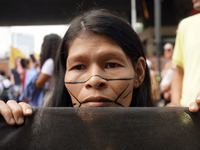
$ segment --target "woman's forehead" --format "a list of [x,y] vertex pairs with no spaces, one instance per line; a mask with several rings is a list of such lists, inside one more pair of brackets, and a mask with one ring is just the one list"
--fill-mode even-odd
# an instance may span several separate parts
[[69,48],[68,55],[71,55],[73,52],[73,54],[77,52],[80,53],[84,53],[85,50],[91,49],[91,51],[97,51],[99,47],[100,48],[103,50],[105,49],[110,50],[112,50],[112,52],[119,52],[120,50],[120,53],[125,54],[122,48],[115,42],[109,38],[106,37],[106,36],[95,34],[82,34],[78,36],[70,43]]

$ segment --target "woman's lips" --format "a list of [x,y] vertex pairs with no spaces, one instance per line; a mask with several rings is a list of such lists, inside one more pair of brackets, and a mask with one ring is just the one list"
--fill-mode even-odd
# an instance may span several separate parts
[[82,106],[83,107],[115,107],[113,102],[85,102],[87,103],[83,103]]
[[88,97],[90,98],[86,98],[82,103],[82,106],[89,107],[111,107],[111,105],[115,104],[112,102],[114,101],[108,98],[102,97]]

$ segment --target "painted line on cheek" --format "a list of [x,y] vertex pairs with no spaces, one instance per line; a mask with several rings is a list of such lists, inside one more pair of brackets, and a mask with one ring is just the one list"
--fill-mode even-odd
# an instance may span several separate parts
[[77,98],[69,91],[68,91],[77,101],[80,105],[78,106],[81,107],[82,103],[77,99],[79,98]]
[[122,98],[125,99],[129,94],[130,96],[131,91],[127,94],[127,95]]
[[114,102],[117,103],[117,101],[126,90],[128,88],[129,84],[128,84],[123,91],[122,91]]
[[121,104],[117,102],[114,102],[117,104],[123,107],[126,107]]
[[81,84],[85,83],[91,79],[93,77],[99,77],[107,81],[111,81],[124,80],[132,80],[135,78],[124,78],[114,79],[110,79],[104,78],[98,75],[94,75],[92,76],[88,79],[86,81],[74,82],[63,82],[66,84]]
[[[121,81],[125,80],[126,81],[135,79],[133,78],[126,78],[112,79],[107,79],[102,77],[98,75],[94,75],[92,76],[88,79],[88,80],[80,82],[63,82],[66,84],[81,84],[85,83],[93,77],[95,77],[93,76],[99,77],[107,81]],[[125,88],[120,94],[114,102],[119,105],[124,107],[126,107],[121,104],[117,102],[117,101],[126,90],[128,88],[129,84],[125,87]],[[79,98],[76,98],[69,90],[69,94],[70,92],[72,96],[76,99],[79,104],[79,107],[81,107],[82,103],[77,99]],[[124,100],[131,92],[131,91],[123,98]],[[75,104],[76,106],[76,103]]]

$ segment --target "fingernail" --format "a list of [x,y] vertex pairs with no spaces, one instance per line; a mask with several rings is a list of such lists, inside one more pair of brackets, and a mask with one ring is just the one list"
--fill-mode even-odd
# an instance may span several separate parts
[[192,105],[190,108],[193,110],[196,110],[197,109],[196,106]]
[[200,101],[200,97],[199,95],[196,99],[196,100]]
[[21,116],[18,120],[19,123],[23,123],[24,121],[24,120]]
[[27,114],[31,114],[31,110],[29,109],[30,108],[26,109],[25,113]]
[[14,118],[10,118],[10,123],[13,124],[15,123]]

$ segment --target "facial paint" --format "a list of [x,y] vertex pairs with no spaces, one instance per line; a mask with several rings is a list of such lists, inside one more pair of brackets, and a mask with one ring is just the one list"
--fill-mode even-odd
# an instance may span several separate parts
[[[88,80],[77,82],[63,82],[66,84],[72,84],[70,85],[79,84],[83,84],[90,80],[92,77],[99,77],[107,81],[127,81],[135,79],[133,78],[121,78],[113,79],[109,79],[102,77],[99,75],[94,75],[90,77],[87,79]],[[119,99],[122,95],[127,89],[129,85],[129,83],[118,96],[113,102],[123,107],[125,107],[117,101],[119,100]],[[68,90],[69,92],[75,99],[79,104],[78,108],[79,106],[80,108],[82,104],[81,102],[73,93]],[[124,100],[131,92],[131,90],[128,94],[123,97]],[[74,103],[73,103],[74,106],[78,104]]]

